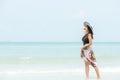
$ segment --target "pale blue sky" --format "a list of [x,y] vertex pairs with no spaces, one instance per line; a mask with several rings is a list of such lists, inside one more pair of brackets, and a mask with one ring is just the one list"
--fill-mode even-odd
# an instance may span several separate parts
[[25,42],[35,42],[33,41],[42,42],[69,42],[77,42],[81,41],[81,38],[83,34],[82,30],[83,22],[86,21],[90,22],[94,29],[94,41],[97,42],[119,42],[120,40],[120,35],[119,37],[120,31],[120,0],[0,0],[0,41]]

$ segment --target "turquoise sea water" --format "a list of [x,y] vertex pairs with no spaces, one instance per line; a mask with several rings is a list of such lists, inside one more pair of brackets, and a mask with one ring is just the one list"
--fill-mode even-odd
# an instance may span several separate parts
[[[41,79],[46,80],[54,80],[54,77],[57,76],[55,79],[62,80],[69,78],[69,74],[74,76],[71,79],[77,76],[75,80],[84,79],[84,65],[83,61],[80,57],[80,46],[82,46],[82,43],[78,42],[36,42],[0,42],[0,78],[5,80],[9,80],[11,78],[12,78],[11,80],[18,80],[18,76],[20,79],[31,80],[26,76],[30,76],[33,75],[32,79],[33,78],[37,76],[37,80]],[[92,47],[96,56],[98,65],[100,67],[101,73],[109,73],[109,72],[118,74],[119,72],[120,74],[120,63],[119,65],[120,57],[120,43],[118,42],[96,42],[94,43],[93,43]],[[68,77],[63,76],[63,78],[59,78],[59,75],[57,74],[64,75],[62,74],[66,75],[66,73]],[[9,76],[13,75],[12,77],[4,78],[9,75]],[[47,78],[45,77],[46,73],[49,77]],[[93,77],[95,76],[93,72]],[[82,75],[81,77],[79,76]],[[107,79],[105,76],[104,77]]]
[[[20,64],[19,63],[19,62],[24,60],[25,59],[29,61],[28,64],[35,63],[40,63],[45,61],[45,62],[49,61],[58,62],[54,59],[57,59],[59,61],[67,61],[67,59],[74,60],[80,59],[79,55],[80,53],[80,48],[82,45],[82,43],[78,42],[65,42],[67,43],[63,42],[56,43],[52,42],[54,43],[46,42],[41,43],[39,42],[10,42],[12,43],[8,42],[1,42],[0,45],[0,60],[1,58],[0,63]],[[118,61],[120,56],[119,52],[120,54],[119,48],[120,50],[120,43],[114,43],[96,42],[98,43],[94,43],[92,47],[96,56],[100,61],[104,61],[105,59],[105,61],[109,60],[113,61],[118,59]]]

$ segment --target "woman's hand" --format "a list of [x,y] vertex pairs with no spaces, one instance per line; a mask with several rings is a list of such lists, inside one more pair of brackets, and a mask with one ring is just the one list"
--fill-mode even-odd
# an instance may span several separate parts
[[84,48],[83,46],[79,49],[81,49],[81,51],[85,49]]
[[86,50],[87,48],[87,46],[83,46],[82,45],[81,50]]
[[80,57],[83,58],[84,56],[83,46],[82,48],[81,46],[80,51]]

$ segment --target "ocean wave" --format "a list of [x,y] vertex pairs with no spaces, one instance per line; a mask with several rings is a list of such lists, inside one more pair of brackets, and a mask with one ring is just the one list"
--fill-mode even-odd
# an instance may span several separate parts
[[[37,70],[33,69],[31,70],[25,69],[27,70],[23,69],[25,70],[9,70],[5,71],[7,70],[2,70],[0,73],[1,74],[13,75],[22,74],[55,74],[60,73],[65,74],[63,73],[68,73],[71,74],[69,73],[73,74],[77,74],[84,73],[84,69],[59,69],[55,70],[57,69],[53,70]],[[107,67],[105,68],[100,68],[100,72],[103,73],[113,73],[111,74],[116,73],[118,73],[116,74],[120,73],[120,67],[113,67],[115,68],[111,67],[113,68]],[[94,70],[92,69],[89,71],[94,72]]]

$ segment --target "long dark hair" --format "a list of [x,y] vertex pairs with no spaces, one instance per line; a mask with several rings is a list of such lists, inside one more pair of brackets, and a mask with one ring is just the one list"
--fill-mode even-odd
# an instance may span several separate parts
[[87,27],[89,32],[88,31],[88,35],[90,33],[93,40],[93,32],[92,27],[91,27],[88,25],[84,26]]
[[91,25],[87,22],[84,22],[84,26],[87,27],[88,31],[89,31],[88,34],[90,33],[93,40],[93,29]]

